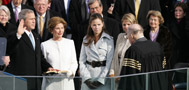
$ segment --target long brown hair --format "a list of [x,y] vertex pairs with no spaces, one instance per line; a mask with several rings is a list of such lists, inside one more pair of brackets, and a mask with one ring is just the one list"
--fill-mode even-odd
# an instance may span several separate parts
[[[84,42],[84,45],[89,46],[95,39],[94,33],[91,27],[92,21],[97,20],[95,19],[100,19],[104,24],[104,21],[101,15],[97,13],[92,15],[91,14],[89,21],[88,29],[86,37],[87,42]],[[100,37],[101,35],[103,31],[107,33],[105,27],[105,25],[103,25],[101,34],[100,33]]]

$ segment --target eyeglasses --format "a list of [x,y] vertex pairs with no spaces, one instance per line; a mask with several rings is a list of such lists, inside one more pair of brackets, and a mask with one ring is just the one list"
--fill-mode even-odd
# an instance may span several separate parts
[[90,8],[91,11],[97,10],[101,7],[100,6],[96,6],[98,7]]
[[42,6],[43,7],[47,5],[48,4],[37,4],[35,5],[39,7],[40,6]]

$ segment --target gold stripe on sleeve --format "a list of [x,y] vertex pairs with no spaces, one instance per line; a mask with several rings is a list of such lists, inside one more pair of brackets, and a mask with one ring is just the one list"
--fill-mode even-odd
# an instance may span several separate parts
[[139,61],[132,59],[128,58],[124,58],[122,65],[122,66],[126,66],[127,68],[127,66],[138,70],[141,71],[141,63],[139,63]]

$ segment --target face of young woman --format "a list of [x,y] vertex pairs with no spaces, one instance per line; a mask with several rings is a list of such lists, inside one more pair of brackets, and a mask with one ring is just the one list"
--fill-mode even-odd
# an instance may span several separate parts
[[125,19],[122,23],[122,27],[125,33],[127,33],[128,28],[131,24],[132,23],[126,20]]
[[61,39],[63,35],[65,29],[63,24],[62,23],[58,23],[60,24],[57,24],[52,32],[53,36],[53,38],[57,39]]
[[100,35],[101,31],[102,33],[102,28],[104,24],[100,19],[96,19],[92,21],[91,26],[92,29],[96,37],[97,34],[97,36]]
[[179,6],[175,8],[175,18],[178,20],[182,19],[185,15],[184,11],[183,10],[180,6]]
[[158,28],[160,24],[159,18],[157,16],[153,16],[151,15],[149,19],[149,24],[151,28]]

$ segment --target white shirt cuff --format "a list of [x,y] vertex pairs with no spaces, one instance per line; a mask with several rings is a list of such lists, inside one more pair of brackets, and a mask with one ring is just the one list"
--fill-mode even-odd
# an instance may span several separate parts
[[16,33],[17,39],[19,39],[23,36],[18,34],[18,33]]

